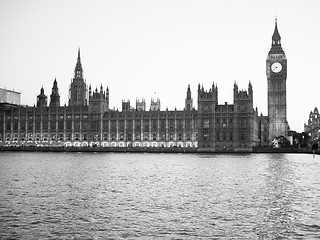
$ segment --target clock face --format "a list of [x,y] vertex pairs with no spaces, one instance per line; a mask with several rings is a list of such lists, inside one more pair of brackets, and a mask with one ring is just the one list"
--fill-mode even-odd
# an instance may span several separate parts
[[282,69],[282,65],[278,62],[273,63],[271,66],[271,70],[275,73],[279,73]]

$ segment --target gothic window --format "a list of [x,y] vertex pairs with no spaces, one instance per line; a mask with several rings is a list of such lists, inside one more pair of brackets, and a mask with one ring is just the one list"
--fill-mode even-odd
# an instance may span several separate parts
[[187,133],[186,136],[186,140],[191,140],[191,136],[190,133]]
[[127,140],[130,141],[132,140],[132,135],[133,134],[129,133],[127,135]]
[[165,134],[163,133],[160,138],[162,138],[160,139],[164,141],[165,139]]
[[244,119],[242,118],[240,118],[240,127],[243,128],[244,126]]
[[116,134],[115,133],[111,133],[111,140],[116,140]]
[[240,140],[243,141],[245,140],[245,135],[244,134],[240,134]]
[[[61,141],[65,140],[63,139],[64,137],[63,133],[60,133],[59,136],[59,140]],[[48,136],[47,135],[46,133],[45,136],[44,134],[45,140],[46,140]]]
[[32,122],[28,122],[28,131],[32,131],[33,129],[33,123]]
[[120,140],[124,140],[124,133],[122,132],[120,132],[119,135]]
[[145,132],[144,135],[144,140],[149,140],[149,136],[147,135],[149,135],[148,132]]
[[204,133],[203,136],[203,140],[205,141],[209,140],[209,134],[208,133]]
[[205,128],[209,128],[209,119],[204,119],[203,124],[204,129]]
[[80,134],[79,133],[75,133],[75,140],[79,140],[80,136]]
[[172,140],[174,140],[174,134],[172,133],[170,133],[169,139]]
[[140,140],[140,135],[141,134],[137,133],[135,135],[135,140]]

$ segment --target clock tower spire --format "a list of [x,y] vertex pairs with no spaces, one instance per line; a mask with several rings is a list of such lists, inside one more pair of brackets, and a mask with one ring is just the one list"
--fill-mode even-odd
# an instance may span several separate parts
[[281,37],[279,33],[276,18],[274,32],[272,36],[272,44],[266,60],[266,71],[268,83],[268,107],[269,129],[269,139],[270,143],[275,137],[283,136],[288,137],[287,109],[286,102],[286,89],[287,67],[287,59],[281,45]]
[[281,37],[278,30],[277,23],[277,19],[275,19],[275,27],[274,32],[272,36],[272,46],[269,52],[269,54],[284,54],[284,52],[281,46]]

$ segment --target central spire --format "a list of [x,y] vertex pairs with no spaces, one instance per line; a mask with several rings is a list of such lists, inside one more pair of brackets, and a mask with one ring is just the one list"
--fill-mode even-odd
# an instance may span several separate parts
[[76,65],[75,70],[74,77],[77,78],[82,78],[83,76],[83,71],[81,62],[80,53],[80,46],[78,49],[78,56]]
[[78,61],[80,61],[80,46],[78,49]]

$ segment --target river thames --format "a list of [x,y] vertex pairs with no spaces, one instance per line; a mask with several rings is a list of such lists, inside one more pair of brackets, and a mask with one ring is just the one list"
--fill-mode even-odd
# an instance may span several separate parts
[[0,239],[7,239],[317,239],[320,235],[320,156],[301,154],[194,154],[106,153],[44,153],[0,152]]

